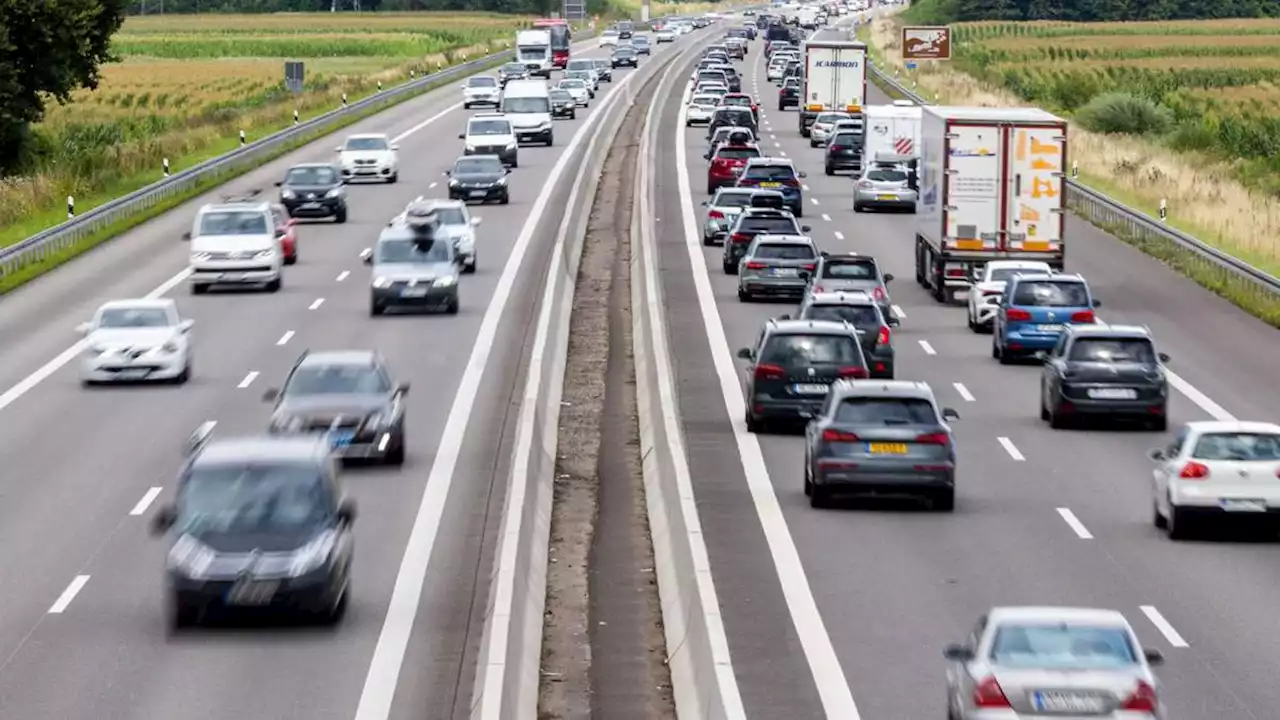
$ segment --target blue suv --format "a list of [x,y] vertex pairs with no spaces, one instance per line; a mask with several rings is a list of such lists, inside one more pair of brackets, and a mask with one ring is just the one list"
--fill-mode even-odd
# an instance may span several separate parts
[[992,354],[1002,364],[1009,364],[1039,351],[1052,349],[1058,342],[1066,325],[1093,324],[1097,321],[1093,310],[1102,303],[1093,297],[1085,280],[1078,275],[1060,274],[1026,274],[1015,276],[1009,280],[994,319]]
[[736,183],[736,187],[778,191],[783,195],[785,205],[796,218],[803,217],[804,201],[802,185],[800,180],[806,177],[806,172],[797,171],[791,160],[785,158],[760,157],[748,159]]

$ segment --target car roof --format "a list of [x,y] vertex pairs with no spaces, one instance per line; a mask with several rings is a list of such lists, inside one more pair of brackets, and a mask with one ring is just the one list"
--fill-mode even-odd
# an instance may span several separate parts
[[934,400],[934,394],[929,384],[922,381],[900,380],[859,380],[844,379],[837,381],[831,389],[843,397],[876,397],[899,398],[903,397],[930,400]]
[[305,168],[319,168],[334,169],[334,165],[332,163],[320,162],[311,162],[307,163],[298,163],[290,167],[290,170]]
[[1115,338],[1151,338],[1151,334],[1148,328],[1140,326],[1128,325],[1084,324],[1071,324],[1066,328],[1073,336]]
[[325,351],[307,351],[297,362],[297,367],[323,365],[366,365],[373,366],[382,364],[378,352],[371,350],[327,350]]
[[482,112],[480,113],[475,113],[468,118],[468,122],[481,119],[490,120],[500,119],[503,120],[509,120],[506,114],[501,112]]
[[1267,433],[1280,434],[1280,425],[1272,423],[1259,421],[1223,421],[1214,420],[1210,421],[1192,421],[1185,424],[1190,431],[1196,434],[1202,434],[1220,432],[1244,432]]
[[810,293],[807,298],[808,305],[856,305],[867,304],[876,305],[874,298],[864,291],[827,291]]
[[824,262],[838,262],[843,261],[878,264],[873,256],[862,255],[852,252],[845,253],[824,253],[820,259]]
[[1010,282],[1042,282],[1051,281],[1074,282],[1084,283],[1085,281],[1083,277],[1077,274],[1054,273],[1050,274],[1044,273],[1028,273],[1016,275]]
[[1024,622],[1035,623],[1046,622],[1070,624],[1101,624],[1125,627],[1130,627],[1123,614],[1116,610],[1091,608],[1043,606],[1007,606],[992,608],[988,613],[988,624],[998,624],[1009,622]]
[[802,245],[810,247],[814,245],[813,240],[809,237],[804,235],[784,234],[758,234],[753,239],[753,244],[758,245],[764,244],[779,245]]
[[748,159],[747,165],[763,165],[786,166],[794,169],[794,165],[791,159],[768,156],[764,157]]
[[744,209],[742,216],[785,217],[795,220],[795,216],[788,211],[776,208],[749,207]]
[[191,466],[254,462],[317,462],[326,460],[331,454],[329,443],[323,435],[265,435],[257,436],[218,438],[208,440],[192,458]]
[[774,319],[769,321],[769,330],[771,334],[805,334],[846,335],[856,337],[856,332],[850,324],[843,322],[825,320],[795,319]]
[[388,135],[385,133],[359,133],[355,134],[352,134],[347,137],[348,140],[355,139],[388,139]]
[[[406,205],[406,210],[411,207],[422,205],[428,212],[432,210],[446,208],[468,210],[467,206],[465,202],[461,200],[440,198],[429,198],[420,196]],[[476,157],[474,156],[462,156],[465,157]]]
[[138,298],[134,299],[120,299],[104,302],[99,308],[99,310],[117,309],[163,309],[176,308],[176,302],[170,298]]
[[239,201],[229,201],[204,205],[198,213],[236,211],[251,211],[269,212],[271,203],[264,200],[243,200]]
[[716,195],[712,197],[720,197],[732,195],[738,195],[751,196],[757,192],[753,189],[749,188],[727,187],[718,188]]

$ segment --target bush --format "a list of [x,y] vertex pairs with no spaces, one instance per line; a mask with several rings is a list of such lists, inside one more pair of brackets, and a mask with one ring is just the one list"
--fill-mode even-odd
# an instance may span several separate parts
[[1097,95],[1075,113],[1075,119],[1088,130],[1106,134],[1124,134],[1137,135],[1166,133],[1173,124],[1173,113],[1167,108],[1146,98],[1118,92]]

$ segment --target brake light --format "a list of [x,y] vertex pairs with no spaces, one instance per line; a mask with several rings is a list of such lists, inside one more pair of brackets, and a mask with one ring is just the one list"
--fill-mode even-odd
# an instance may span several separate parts
[[799,179],[788,179],[782,181],[782,185],[783,184],[789,187],[800,187]]
[[851,366],[838,369],[837,374],[839,378],[846,378],[865,379],[869,376],[865,367]]
[[988,676],[975,687],[973,698],[974,705],[979,708],[1011,708],[1010,704],[998,682],[994,676]]
[[949,444],[949,437],[944,433],[932,433],[918,436],[915,440],[916,443],[921,444],[930,444],[945,445]]
[[882,287],[877,287],[873,289],[873,295],[874,299],[878,301],[882,301],[886,299],[886,295]]
[[708,215],[709,219],[721,220],[725,219],[725,215],[720,211],[716,210],[711,210]]
[[1184,479],[1200,480],[1208,477],[1210,473],[1208,466],[1198,462],[1190,461],[1184,466],[1179,474],[1179,478]]
[[1135,690],[1120,708],[1122,710],[1157,713],[1158,699],[1155,689],[1145,681],[1139,680]]
[[1086,310],[1073,313],[1070,320],[1074,323],[1095,323],[1095,316],[1093,310]]
[[751,241],[752,237],[748,234],[738,232],[740,233],[734,233],[730,236],[732,242],[739,243],[746,243]]
[[890,330],[886,327],[881,327],[877,337],[877,345],[888,345],[891,339]]
[[1021,309],[1011,308],[1006,311],[1006,319],[1012,321],[1028,321],[1032,320],[1030,312]]
[[811,263],[810,264],[806,264],[800,267],[805,270],[810,272],[814,270],[816,266],[815,264]]
[[839,145],[829,145],[829,150],[833,152],[842,152],[848,150],[849,148],[845,146]]
[[948,268],[945,273],[947,277],[965,277],[966,275],[964,268]]
[[782,379],[785,375],[785,371],[783,367],[770,364],[761,364],[756,366],[755,371],[755,379],[770,380]]
[[751,261],[746,264],[746,269],[757,270],[765,269],[766,265],[764,263],[760,262]]
[[858,442],[859,438],[856,434],[844,431],[832,429],[826,429],[823,433],[822,438],[824,442]]

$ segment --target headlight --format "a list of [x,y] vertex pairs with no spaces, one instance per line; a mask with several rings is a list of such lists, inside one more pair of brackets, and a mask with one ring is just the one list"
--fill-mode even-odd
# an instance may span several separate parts
[[204,544],[189,535],[184,534],[174,545],[170,551],[167,561],[169,568],[182,574],[191,579],[203,579],[210,566],[216,558],[216,552]]
[[281,197],[284,199],[292,199],[296,197],[295,193],[291,190],[287,189],[283,189],[281,192]]
[[449,186],[452,187],[457,187],[461,184],[460,183],[457,179],[450,179],[449,182]]
[[391,284],[388,278],[382,277],[378,277],[374,279],[372,284],[374,288],[385,288]]
[[513,141],[513,142],[508,143],[505,147],[506,150],[513,150],[517,149],[517,143]]
[[176,342],[171,340],[163,344],[160,350],[167,354],[174,354],[180,352],[180,346]]
[[465,150],[468,152],[474,152],[476,148],[477,147],[473,144],[469,142],[465,144]]
[[450,287],[456,283],[456,276],[445,276],[435,279],[433,285],[436,287]]
[[200,261],[207,260],[211,257],[210,253],[206,252],[193,252],[190,257],[192,261]]
[[342,187],[336,187],[326,192],[325,197],[328,198],[332,198],[339,197],[342,193]]
[[497,185],[501,186],[505,186],[507,183],[507,178],[508,177],[504,176],[499,178],[496,182]]
[[254,259],[265,259],[269,258],[273,256],[275,251],[271,249],[258,251],[254,256]]
[[331,556],[336,545],[337,535],[332,531],[325,531],[294,553],[290,563],[289,574],[294,577],[304,575],[321,567],[327,563]]

